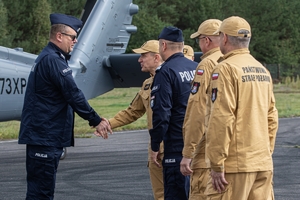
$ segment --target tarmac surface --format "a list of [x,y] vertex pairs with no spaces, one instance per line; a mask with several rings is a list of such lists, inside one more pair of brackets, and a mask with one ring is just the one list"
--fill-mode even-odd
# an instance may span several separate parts
[[[55,195],[56,200],[153,200],[147,166],[147,149],[149,137],[147,130],[138,130],[140,131],[119,132],[109,135],[109,139],[105,140],[97,137],[76,139],[74,147],[67,148],[67,155],[65,159],[60,161],[58,169],[56,184]],[[274,162],[274,188],[276,200],[300,200],[300,118],[287,118],[279,120],[279,126],[273,158]],[[26,189],[25,150],[25,145],[18,145],[16,140],[12,141],[0,141],[0,200],[18,200],[25,199]]]

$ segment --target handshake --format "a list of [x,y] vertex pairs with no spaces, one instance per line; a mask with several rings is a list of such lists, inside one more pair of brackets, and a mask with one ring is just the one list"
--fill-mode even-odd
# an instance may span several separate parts
[[113,133],[109,122],[106,118],[102,118],[101,122],[95,127],[91,127],[93,128],[97,128],[96,129],[94,133],[94,135],[98,136],[99,137],[103,137],[101,138],[107,139],[108,137],[108,131],[111,135]]

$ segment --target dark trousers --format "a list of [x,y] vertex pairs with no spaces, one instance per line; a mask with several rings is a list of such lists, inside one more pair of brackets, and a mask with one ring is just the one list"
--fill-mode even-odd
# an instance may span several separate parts
[[180,161],[179,164],[176,158],[176,164],[168,165],[165,164],[163,167],[164,185],[164,199],[167,200],[188,200],[189,196],[190,179],[189,176],[183,176],[181,172],[180,171]]
[[59,163],[60,157],[63,151],[63,147],[54,147],[31,145],[26,145],[26,160],[27,182],[27,189],[26,200],[54,200],[54,193],[56,177],[57,168]]

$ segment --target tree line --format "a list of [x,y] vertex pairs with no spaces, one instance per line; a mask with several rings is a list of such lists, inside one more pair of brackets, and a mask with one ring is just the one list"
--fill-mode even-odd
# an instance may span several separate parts
[[[252,36],[250,44],[250,52],[259,61],[269,66],[272,75],[278,78],[285,76],[294,76],[299,75],[300,69],[300,36],[300,21],[299,17],[300,4],[298,0],[253,0],[249,1],[233,0],[165,0],[133,0],[133,2],[139,6],[139,12],[133,18],[133,24],[138,27],[138,31],[132,35],[126,53],[132,53],[132,49],[140,46],[147,40],[156,39],[164,26],[175,26],[183,30],[185,44],[191,45],[195,51],[201,51],[194,40],[190,39],[190,35],[196,31],[201,22],[210,18],[214,18],[222,20],[228,17],[235,15],[245,18],[251,26],[252,30]],[[56,0],[24,0],[20,1],[0,0],[0,20],[1,26],[0,45],[12,48],[21,47],[27,52],[38,54],[47,43],[49,36],[49,13],[58,12],[80,17],[85,4],[87,0],[70,0],[66,1]]]

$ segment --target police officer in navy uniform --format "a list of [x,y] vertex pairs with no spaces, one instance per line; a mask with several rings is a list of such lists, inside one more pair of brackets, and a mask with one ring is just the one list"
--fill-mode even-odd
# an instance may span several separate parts
[[107,132],[111,132],[110,126],[107,120],[102,118],[90,107],[81,90],[77,88],[73,77],[71,68],[68,65],[69,55],[77,41],[77,34],[83,23],[78,19],[74,17],[62,14],[55,13],[50,15],[51,27],[49,43],[42,51],[35,61],[30,73],[28,80],[28,85],[26,90],[19,134],[19,144],[26,144],[27,195],[25,199],[30,200],[53,199],[57,169],[60,157],[63,151],[63,147],[74,146],[74,137],[73,133],[74,121],[74,111],[82,118],[89,121],[89,125],[96,128],[95,134],[107,139]]
[[184,57],[183,52],[183,45],[184,47],[182,31],[175,27],[165,27],[159,35],[159,51],[162,58],[165,62],[156,71],[156,75],[152,86],[151,99],[150,103],[153,113],[153,128],[149,130],[151,138],[151,147],[152,151],[151,156],[152,161],[159,167],[161,167],[157,160],[160,143],[162,141],[164,142],[165,152],[162,164],[163,165],[164,185],[164,196],[165,200],[187,200],[189,191],[189,176],[183,176],[180,171],[180,162],[182,158],[183,141],[182,128],[188,99],[191,86],[191,82],[193,79],[197,63]]

